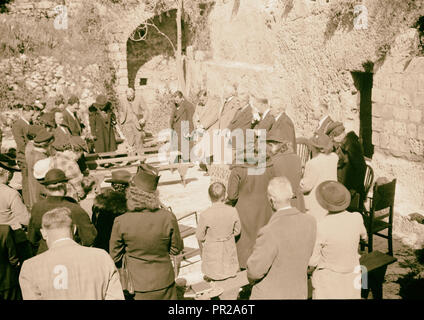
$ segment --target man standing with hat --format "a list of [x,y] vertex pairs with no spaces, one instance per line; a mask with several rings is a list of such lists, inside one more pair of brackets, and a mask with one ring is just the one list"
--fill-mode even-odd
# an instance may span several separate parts
[[293,197],[291,201],[292,206],[297,208],[300,212],[306,212],[305,208],[304,197],[300,187],[301,176],[302,172],[301,161],[298,155],[292,152],[291,143],[280,136],[275,134],[275,132],[267,135],[267,154],[268,158],[272,163],[273,177],[279,177],[284,176],[290,181],[293,192]]
[[45,177],[41,183],[45,186],[47,195],[46,199],[41,200],[35,203],[31,211],[31,216],[28,233],[29,239],[33,246],[35,253],[39,254],[47,250],[47,246],[41,235],[41,224],[43,215],[52,209],[64,207],[70,209],[73,223],[75,224],[77,229],[75,237],[76,242],[80,243],[85,246],[92,246],[97,233],[97,231],[91,222],[88,214],[71,198],[66,197],[67,191],[67,185],[68,179],[63,171],[59,169],[52,169],[47,172]]
[[40,160],[47,158],[49,155],[49,148],[51,144],[54,140],[54,136],[50,133],[46,131],[43,127],[37,126],[31,126],[29,130],[29,135],[33,135],[35,137],[29,140],[27,144],[26,151],[26,160],[28,167],[29,202],[28,206],[31,210],[32,205],[42,198],[40,198],[43,189],[41,184],[37,180],[34,176],[34,168],[35,164]]
[[34,114],[34,110],[29,106],[22,106],[22,108],[20,111],[20,118],[16,121],[14,123],[12,127],[12,132],[17,148],[17,161],[19,166],[21,170],[22,178],[22,193],[25,205],[28,205],[29,201],[28,180],[28,172],[27,165],[25,159],[25,147],[28,141],[27,136],[31,121]]
[[310,266],[317,267],[312,275],[313,299],[361,299],[361,271],[358,251],[358,247],[360,239],[367,240],[367,234],[361,214],[356,212],[352,213],[346,211],[350,203],[351,199],[350,192],[340,183],[336,181],[325,181],[318,186],[316,192],[317,201],[328,214],[318,225],[317,238],[313,254],[309,263]]
[[79,109],[79,99],[76,95],[72,95],[68,100],[68,104],[63,113],[63,123],[70,131],[72,136],[81,136],[82,130],[83,125],[78,117],[77,113]]

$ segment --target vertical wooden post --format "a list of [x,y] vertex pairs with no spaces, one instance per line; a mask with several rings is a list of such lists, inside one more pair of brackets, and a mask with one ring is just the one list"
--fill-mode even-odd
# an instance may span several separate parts
[[179,90],[185,95],[186,93],[186,89],[184,75],[182,56],[182,27],[181,23],[183,6],[183,0],[177,0],[177,4],[178,4],[176,20],[177,26],[177,42],[176,63],[177,67],[178,85]]

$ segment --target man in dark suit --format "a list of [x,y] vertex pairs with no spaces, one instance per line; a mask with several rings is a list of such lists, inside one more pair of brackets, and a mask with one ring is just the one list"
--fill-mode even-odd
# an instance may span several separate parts
[[[269,134],[272,134],[280,136],[283,139],[291,142],[294,153],[298,152],[297,151],[296,137],[294,123],[286,113],[285,111],[281,111],[275,118],[275,122],[269,131]],[[274,107],[278,105],[281,110],[281,100],[278,98],[274,98],[271,102]]]
[[79,109],[79,101],[78,97],[74,95],[70,97],[68,101],[68,105],[65,109],[63,113],[63,119],[62,124],[66,126],[69,130],[73,136],[81,136],[82,130],[82,124],[79,118],[78,117],[77,113]]
[[309,261],[312,255],[315,243],[317,226],[314,218],[300,212],[296,209],[291,207],[290,202],[292,191],[290,181],[284,177],[278,177],[271,180],[268,187],[268,197],[274,213],[266,226],[259,230],[253,251],[247,262],[247,275],[250,282],[253,286],[250,299],[308,299],[307,269]]
[[34,112],[33,108],[30,106],[22,106],[20,113],[20,118],[13,124],[12,129],[12,133],[17,146],[17,155],[16,159],[19,166],[21,170],[22,178],[22,193],[25,205],[29,203],[28,181],[28,171],[25,159],[25,147],[28,141],[28,137],[27,136],[29,128]]
[[0,300],[21,300],[21,294],[19,286],[18,278],[18,274],[19,260],[13,237],[13,232],[10,226],[4,224],[0,224]]
[[189,150],[183,150],[182,145],[183,139],[189,139],[190,134],[194,129],[193,116],[195,109],[192,103],[189,102],[183,95],[181,91],[178,91],[174,94],[175,108],[171,116],[170,123],[170,128],[176,132],[176,137],[178,138],[178,142],[176,144],[178,147],[178,151],[182,152],[182,158],[185,162],[189,160],[190,152],[192,146],[192,142],[189,143]]
[[64,111],[60,109],[56,109],[53,111],[54,115],[56,126],[52,133],[53,133],[55,140],[55,144],[62,145],[69,141],[72,135],[70,130],[68,126],[65,123]]
[[71,211],[73,223],[76,225],[77,229],[75,240],[85,246],[92,246],[94,242],[97,232],[94,226],[91,222],[88,214],[71,198],[66,197],[66,183],[68,180],[62,170],[58,169],[50,169],[47,173],[42,183],[46,188],[47,195],[46,199],[41,200],[35,203],[31,211],[31,217],[28,230],[28,237],[34,248],[34,252],[39,254],[47,250],[47,245],[41,234],[41,224],[43,215],[47,212],[53,209],[62,207],[69,208]]
[[302,175],[302,169],[300,157],[289,148],[289,141],[286,141],[277,135],[269,134],[267,137],[267,157],[272,163],[273,177],[279,177],[284,176],[290,181],[293,192],[293,197],[291,201],[292,206],[302,212],[306,212],[305,208],[304,197],[301,189],[300,188],[300,183]]

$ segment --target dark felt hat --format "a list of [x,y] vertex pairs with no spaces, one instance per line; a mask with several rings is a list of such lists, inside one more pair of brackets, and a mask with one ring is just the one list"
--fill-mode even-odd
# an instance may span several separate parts
[[72,95],[68,100],[68,105],[72,105],[76,103],[79,103],[79,99],[76,95]]
[[143,164],[138,167],[138,170],[136,174],[133,178],[131,182],[132,185],[146,192],[152,193],[156,191],[160,177],[158,174],[158,170],[155,168],[147,164]]
[[345,130],[345,129],[344,125],[340,122],[336,121],[337,122],[331,122],[327,127],[325,134],[331,137],[336,137],[342,134]]
[[103,95],[99,95],[98,97],[97,95],[96,101],[93,105],[98,108],[102,109],[103,108],[107,105],[108,101],[107,97]]
[[345,210],[349,207],[351,200],[351,195],[348,189],[342,184],[336,181],[324,181],[317,187],[316,192],[316,197],[318,202],[322,207],[330,212],[336,213],[341,212]]
[[30,125],[28,131],[27,135],[30,139],[34,139],[41,131],[46,130],[40,125]]
[[34,146],[39,147],[43,147],[43,146],[51,144],[54,140],[54,135],[46,130],[44,129],[43,129],[39,131],[34,139]]
[[86,142],[79,136],[71,136],[70,141],[69,141],[72,146],[81,148],[84,152],[88,152],[88,148]]
[[5,169],[9,171],[15,171],[13,172],[21,171],[16,162],[16,156],[14,157],[10,154],[0,154],[0,167]]
[[327,153],[330,152],[333,147],[333,143],[329,136],[328,136],[324,134],[316,134],[316,135],[312,137],[309,141],[311,147],[315,148],[316,151],[321,152]]
[[42,114],[39,120],[42,125],[50,127],[54,128],[56,124],[55,123],[54,113],[50,112]]
[[69,181],[68,180],[65,174],[62,170],[58,169],[51,169],[46,173],[45,178],[40,181],[40,183],[47,186],[48,185],[56,184],[61,183]]
[[117,170],[112,172],[112,176],[111,179],[104,180],[106,181],[104,182],[110,183],[129,184],[132,176],[130,172],[126,170]]

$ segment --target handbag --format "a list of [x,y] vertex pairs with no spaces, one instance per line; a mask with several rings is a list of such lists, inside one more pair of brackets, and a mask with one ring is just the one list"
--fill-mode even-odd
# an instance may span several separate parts
[[125,294],[133,295],[135,294],[134,289],[133,283],[129,272],[127,262],[127,257],[125,253],[122,260],[122,266],[119,270],[120,278],[122,287]]

